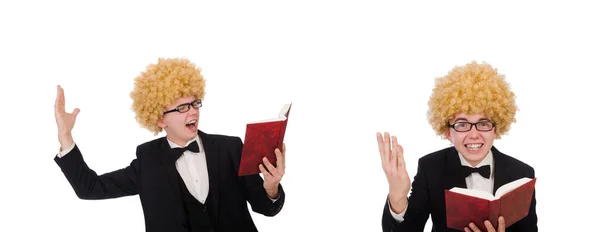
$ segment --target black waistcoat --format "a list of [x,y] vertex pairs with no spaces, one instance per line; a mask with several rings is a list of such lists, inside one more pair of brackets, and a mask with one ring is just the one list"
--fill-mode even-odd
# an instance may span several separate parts
[[183,180],[179,176],[180,188],[184,207],[184,211],[186,218],[186,223],[187,231],[192,232],[215,232],[215,223],[214,216],[210,213],[214,211],[214,207],[212,198],[212,194],[209,192],[204,204],[198,201],[188,190]]

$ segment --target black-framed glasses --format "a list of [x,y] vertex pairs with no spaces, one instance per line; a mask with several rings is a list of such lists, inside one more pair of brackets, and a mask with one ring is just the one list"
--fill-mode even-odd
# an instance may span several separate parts
[[179,105],[173,109],[168,111],[163,112],[163,115],[169,113],[173,112],[177,112],[184,113],[190,110],[190,107],[192,107],[196,109],[199,109],[202,105],[202,101],[200,100],[196,100],[190,103],[186,103]]
[[494,128],[496,124],[494,122],[488,121],[480,121],[475,123],[465,122],[457,122],[454,124],[450,124],[447,126],[454,128],[455,131],[460,132],[467,132],[471,130],[474,125],[478,131],[485,132],[490,131]]

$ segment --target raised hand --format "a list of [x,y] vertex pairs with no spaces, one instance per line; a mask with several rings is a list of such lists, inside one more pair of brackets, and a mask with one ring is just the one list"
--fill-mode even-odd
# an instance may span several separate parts
[[282,147],[282,151],[275,149],[276,157],[276,161],[277,167],[275,167],[270,163],[266,157],[263,158],[264,166],[260,163],[259,168],[264,177],[264,182],[263,186],[271,199],[278,199],[279,195],[279,184],[285,172],[285,157],[286,147],[284,142]]
[[57,124],[59,141],[61,145],[61,149],[64,149],[69,146],[73,143],[73,139],[71,133],[75,123],[77,115],[81,111],[76,107],[72,113],[67,113],[65,110],[65,102],[64,91],[60,85],[57,85],[57,94],[55,102],[55,119]]
[[[493,225],[487,220],[484,222],[487,232],[505,232],[505,222],[503,217],[501,215],[498,219],[498,226],[497,231],[494,227],[493,229]],[[469,227],[466,227],[464,228],[465,232],[481,232],[481,231],[474,223],[470,223]]]
[[393,136],[390,144],[390,135],[385,131],[383,138],[381,133],[377,133],[377,139],[383,168],[389,184],[389,192],[388,196],[392,210],[397,213],[403,212],[407,205],[407,196],[410,189],[410,179],[406,170],[405,162],[403,154],[403,148],[399,145],[395,136]]

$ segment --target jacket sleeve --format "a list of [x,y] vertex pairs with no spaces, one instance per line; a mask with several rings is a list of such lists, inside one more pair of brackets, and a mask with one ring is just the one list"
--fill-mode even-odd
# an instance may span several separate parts
[[426,177],[425,169],[422,160],[419,160],[417,171],[412,186],[410,197],[408,199],[408,205],[402,222],[397,221],[391,214],[387,198],[384,208],[382,219],[382,228],[384,232],[423,232],[426,223],[429,217],[430,211],[429,190]]
[[98,175],[94,170],[90,169],[84,160],[82,154],[76,144],[73,149],[68,153],[61,157],[56,156],[54,160],[59,167],[77,195],[80,199],[93,200],[109,199],[138,194],[138,177],[139,163],[137,158],[132,161],[127,167],[100,175]]

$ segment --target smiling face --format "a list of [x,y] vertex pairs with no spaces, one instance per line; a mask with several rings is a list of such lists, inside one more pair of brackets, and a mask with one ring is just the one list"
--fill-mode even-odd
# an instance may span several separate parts
[[178,145],[183,146],[190,140],[197,136],[197,132],[199,119],[199,108],[202,104],[193,97],[183,97],[178,99],[172,104],[167,106],[163,118],[158,121],[157,125],[165,130],[167,135],[167,138]]
[[[451,141],[454,146],[461,155],[473,166],[475,166],[484,159],[489,152],[493,144],[493,142],[497,137],[495,125],[491,119],[482,114],[464,115],[466,114],[457,114],[454,118],[449,121],[449,125],[454,125],[454,127],[449,128],[445,135],[448,140]],[[476,123],[475,125],[471,125],[470,123]]]

